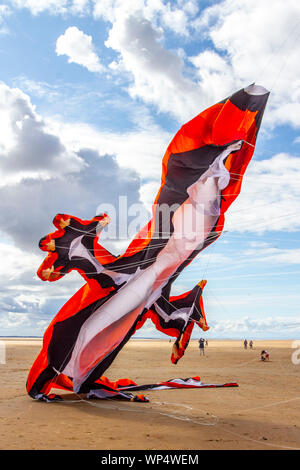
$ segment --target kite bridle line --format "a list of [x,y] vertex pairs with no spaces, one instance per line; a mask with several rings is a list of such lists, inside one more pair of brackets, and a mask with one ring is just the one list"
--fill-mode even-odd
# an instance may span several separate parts
[[[53,383],[57,383],[57,378],[58,380],[59,375],[63,373],[62,371],[76,343],[77,337],[74,342],[71,346],[63,361],[60,366],[60,370],[52,369],[56,372],[52,380]],[[204,274],[208,267],[208,266],[212,251],[211,251],[206,267],[203,274]],[[167,299],[162,295],[161,296],[174,308],[174,305]],[[94,305],[93,310],[91,314],[92,315],[97,309],[96,305]],[[186,259],[189,261],[194,259],[195,258],[191,256]],[[161,279],[162,282],[168,279],[169,279],[169,275],[168,277]],[[197,297],[201,288],[199,285],[198,290],[196,295]],[[195,308],[198,314],[199,312],[196,306]],[[200,317],[202,317],[202,313],[200,311]],[[156,257],[152,259],[156,261]],[[149,260],[144,261],[148,263]],[[208,235],[207,239],[210,236]],[[195,302],[194,301],[194,305],[195,307]],[[141,264],[140,262],[139,265]],[[204,278],[203,276],[202,279]]]
[[[261,69],[257,76],[259,82],[261,78],[265,73],[265,72],[270,66],[275,56],[277,56],[283,47],[288,41],[290,39],[300,23],[299,19],[295,24],[294,26],[289,32],[281,43],[278,48],[271,53],[268,60],[265,63]],[[278,78],[287,62],[287,58],[281,68],[279,73],[273,82],[272,86],[271,86],[270,90],[271,92],[274,88],[275,83],[277,82]],[[296,39],[297,40],[298,39],[298,35],[297,34]],[[290,55],[289,53],[287,57],[291,56]]]
[[[71,350],[70,350],[63,362],[61,366],[65,363],[66,360],[69,355]],[[209,257],[208,260],[206,268],[207,270],[209,262],[212,252],[211,252]],[[254,145],[253,145],[248,142],[246,142],[246,143],[254,148]],[[149,262],[149,260],[145,260],[145,262]],[[60,372],[58,370],[57,376]],[[95,310],[94,309],[92,313],[94,313]],[[86,231],[85,234],[86,235],[87,235]],[[200,285],[199,288],[200,290]],[[89,231],[88,233],[90,233]],[[154,259],[156,259],[155,257]],[[139,264],[141,264],[140,262]],[[74,230],[74,227],[73,228]],[[95,308],[96,310],[96,307]]]
[[[280,76],[288,61],[291,55],[291,52],[286,56],[286,57],[276,77],[270,89],[270,91],[273,91],[274,88],[277,83]],[[296,37],[294,42],[295,44],[300,36],[300,32],[299,32]],[[300,21],[297,21],[299,22],[295,25],[298,26],[300,23]],[[291,51],[293,50],[292,47],[290,49]]]
[[[76,338],[73,343],[70,347],[69,351],[67,352],[63,361],[60,366],[61,371],[52,367],[55,373],[55,374],[52,380],[51,378],[51,383],[57,384],[57,380],[59,376],[60,375],[64,373],[62,372],[65,366],[67,361],[72,353],[73,350],[75,346],[77,339],[78,338]],[[91,314],[92,316],[97,309],[96,305],[94,305]],[[74,393],[79,397],[81,396],[75,392],[72,393]],[[52,387],[50,388],[54,388],[56,387]]]
[[[129,412],[152,414],[157,414],[178,420],[190,422],[197,425],[210,426],[217,426],[218,424],[224,428],[227,424],[221,424],[219,416],[210,413],[214,421],[213,423],[203,422],[198,419],[194,419],[189,416],[172,414],[151,409],[143,409],[124,407],[117,405],[113,406],[104,402],[102,407],[100,403],[93,403],[90,401],[83,399],[79,394],[75,394],[80,399],[76,400],[68,400],[57,402],[64,405],[82,402],[94,407],[105,410],[106,409]],[[259,441],[227,429],[224,429],[224,431],[248,441],[254,442],[265,445],[269,447],[296,450],[300,449],[297,447],[292,447],[269,443]],[[250,409],[241,410],[232,413],[240,413],[252,411],[256,409],[261,409],[278,405],[282,403],[299,400],[300,396],[295,398],[265,405],[261,407],[257,407]],[[193,408],[187,405],[175,403],[161,402],[152,402],[152,404],[162,405],[181,406],[193,410]],[[197,411],[201,411],[207,415],[207,410],[201,410],[197,407]],[[105,401],[113,402],[113,399],[107,398]]]
[[[255,148],[255,145],[248,142],[249,141],[243,140],[243,142],[252,147]],[[234,174],[236,173],[231,173]]]
[[[255,208],[269,206],[273,202],[269,202],[267,203],[256,205],[251,205],[251,208]],[[164,244],[158,244],[154,246],[147,246],[147,250],[155,249],[159,247],[164,246]],[[100,248],[94,248],[90,249],[86,247],[85,247],[87,251],[93,252],[102,251],[102,249]],[[169,230],[168,232],[160,232],[161,236],[162,237],[157,237],[157,239],[161,238],[163,239],[164,234],[169,235],[171,235],[170,234]],[[244,211],[246,209],[237,209],[239,210],[232,211],[231,214],[233,214]],[[69,247],[61,246],[56,244],[57,248],[63,249],[67,250],[68,248]],[[126,249],[127,253],[134,252],[135,254],[136,250],[134,249]],[[229,196],[233,196],[237,194],[238,193],[231,193],[233,194],[228,194]],[[294,213],[287,214],[287,216],[297,214],[296,212]],[[280,218],[284,216],[278,216],[275,220],[279,219]],[[92,238],[96,238],[96,236],[89,236]],[[277,203],[277,201],[274,201],[273,204]],[[80,231],[81,233],[85,233],[84,231]],[[256,192],[252,193],[256,195]],[[219,232],[215,232],[217,233],[221,233],[221,231]],[[58,239],[60,238],[56,239],[54,240],[60,240]],[[151,240],[150,238],[149,241]]]
[[[156,260],[156,257],[152,257],[145,260],[129,263],[122,265],[122,267],[118,267],[118,271],[115,272],[120,272],[125,269],[132,267],[138,267],[139,265],[148,264],[148,263]],[[274,221],[281,220],[279,219],[295,216],[293,215],[299,214],[296,212],[292,212],[294,213],[287,214],[273,218]],[[221,231],[216,231],[216,237],[218,237],[223,233],[225,232]],[[97,274],[97,271],[87,272],[86,274]],[[186,259],[189,260],[187,261],[192,260],[195,258],[190,256]],[[160,247],[160,245],[159,244],[154,247],[149,247],[149,249],[151,248],[155,248]],[[262,229],[266,228],[264,224],[262,227],[258,227],[258,228]],[[230,231],[226,231],[226,234],[231,233]],[[261,208],[264,204],[257,206]],[[235,213],[238,212],[243,211],[241,210],[239,211],[235,211]],[[249,227],[248,223],[245,228]],[[165,246],[165,244],[162,244],[161,246]],[[60,247],[66,249],[68,249],[65,247]],[[255,226],[257,229],[257,223]],[[269,204],[265,204],[266,205],[270,205]],[[265,219],[264,217],[264,221],[265,223]],[[240,227],[243,228],[243,226]],[[294,240],[297,241],[299,240]]]
[[[106,402],[115,402],[114,398],[105,398],[105,403],[101,406],[103,404],[98,403],[94,403],[81,397],[80,395],[75,392],[74,393],[78,398],[78,400],[65,400],[54,402],[60,404],[78,403],[82,402],[99,409],[110,409],[120,411],[127,411],[136,413],[159,414],[176,420],[193,422],[195,424],[207,426],[215,426],[219,420],[217,416],[210,413],[211,417],[214,418],[214,422],[211,423],[207,422],[203,422],[192,418],[188,416],[177,414],[171,414],[152,409],[137,409],[139,408],[132,409],[128,407],[123,407],[119,405],[112,406]],[[194,409],[191,406],[183,404],[163,402],[159,402],[151,401],[151,403],[160,406],[165,405],[173,407],[183,407],[192,410]],[[203,413],[207,415],[207,411],[197,408],[197,410],[203,411]]]

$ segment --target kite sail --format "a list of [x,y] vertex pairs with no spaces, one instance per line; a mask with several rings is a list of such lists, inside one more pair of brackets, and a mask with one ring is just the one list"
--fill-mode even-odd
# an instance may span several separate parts
[[157,383],[144,385],[139,386],[132,381],[125,383],[122,380],[115,383],[109,383],[110,389],[100,389],[92,390],[87,394],[87,398],[101,398],[99,399],[108,398],[121,398],[130,399],[133,401],[149,401],[144,395],[134,395],[130,393],[133,391],[159,390],[180,389],[214,388],[231,387],[238,387],[237,383],[208,384],[202,382],[199,376],[191,378],[183,379],[179,378]]
[[41,239],[39,248],[49,253],[37,272],[42,281],[55,282],[75,268],[87,282],[61,309],[52,321],[44,334],[42,349],[30,371],[27,382],[27,391],[32,398],[51,400],[50,388],[60,388],[88,394],[95,390],[112,390],[127,393],[111,386],[103,375],[128,340],[149,318],[158,330],[176,338],[170,358],[174,364],[181,358],[188,344],[195,323],[205,331],[208,327],[203,306],[202,294],[206,281],[202,280],[190,291],[178,296],[171,296],[171,286],[186,266],[204,249],[220,236],[224,227],[225,213],[240,192],[244,174],[253,154],[258,133],[269,93],[264,87],[253,84],[205,110],[181,127],[170,143],[163,158],[161,184],[153,205],[151,221],[139,231],[122,255],[116,257],[99,244],[102,228],[109,222],[108,214],[101,214],[89,220],[83,220],[67,214],[59,214],[52,220],[57,230]]

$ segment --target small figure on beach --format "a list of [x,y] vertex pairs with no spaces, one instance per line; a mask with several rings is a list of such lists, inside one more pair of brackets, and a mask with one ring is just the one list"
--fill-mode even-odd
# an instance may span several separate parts
[[254,341],[250,340],[249,345],[250,349],[253,349],[253,342]]
[[204,349],[204,345],[205,341],[202,337],[201,339],[200,337],[199,342],[200,355],[205,355]]
[[270,356],[269,352],[266,350],[262,350],[261,353],[261,360],[264,361],[269,360]]
[[208,345],[208,341],[206,339],[205,344],[206,348]]
[[268,360],[269,362],[269,356],[270,358],[269,352],[266,350],[262,350],[261,353],[261,360],[264,361]]
[[248,345],[247,339],[245,339],[244,342],[244,349],[247,349],[247,345]]

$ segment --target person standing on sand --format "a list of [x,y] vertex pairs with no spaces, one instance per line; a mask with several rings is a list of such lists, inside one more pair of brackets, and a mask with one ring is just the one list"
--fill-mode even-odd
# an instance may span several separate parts
[[246,338],[244,341],[244,349],[247,349],[247,345],[248,345]]
[[250,340],[249,345],[250,349],[253,349],[253,342],[254,341]]
[[200,337],[199,342],[200,355],[205,355],[204,348],[204,344],[205,340],[202,338],[201,339]]

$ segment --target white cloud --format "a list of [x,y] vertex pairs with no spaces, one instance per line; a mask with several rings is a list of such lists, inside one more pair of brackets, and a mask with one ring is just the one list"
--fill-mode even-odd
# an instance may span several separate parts
[[[90,144],[87,138],[84,142],[76,133],[77,127],[69,126],[70,140],[63,143],[58,129],[51,129],[35,111],[28,96],[17,89],[0,84],[0,123],[5,131],[0,137],[0,168],[3,172],[0,187],[0,229],[20,246],[34,251],[39,239],[54,228],[49,225],[54,215],[59,212],[68,213],[86,219],[95,215],[97,207],[100,203],[111,203],[118,213],[118,197],[126,194],[128,207],[139,202],[140,179],[133,165],[130,170],[126,157],[121,168],[114,154],[104,149],[100,156],[98,150],[99,146]],[[74,149],[74,139],[78,145]],[[119,224],[115,219],[114,224]]]
[[254,318],[244,317],[239,320],[229,320],[225,319],[221,321],[214,321],[211,327],[212,331],[210,332],[215,334],[222,333],[230,333],[234,335],[237,333],[241,334],[246,333],[253,335],[260,332],[270,334],[276,334],[276,333],[282,337],[287,334],[291,336],[299,334],[300,330],[300,320],[294,317],[280,316],[273,317],[269,316],[265,318]]
[[[190,29],[190,20],[197,13],[197,5],[192,0],[183,6],[183,2],[148,1],[143,0],[127,1],[100,0],[95,2],[94,14],[95,18],[101,18],[112,24],[105,45],[115,51],[118,55],[118,60],[111,61],[110,68],[117,78],[122,74],[129,79],[128,91],[131,97],[142,100],[148,104],[153,104],[161,111],[173,115],[181,121],[189,120],[204,107],[213,103],[211,93],[202,93],[200,84],[186,76],[183,49],[176,51],[169,50],[164,47],[164,34],[171,30],[178,36],[184,36],[186,42],[191,38]],[[218,98],[222,100],[223,96],[219,94]]]
[[[300,194],[299,182],[300,178],[300,158],[282,153],[260,161],[253,160],[250,164],[244,177],[241,193],[229,209],[225,217],[226,219],[225,230],[229,231],[250,232],[260,234],[272,230],[278,231],[282,230],[293,231],[299,230],[300,226],[299,218]],[[60,136],[65,146],[76,151],[87,146],[95,150],[99,150],[100,154],[115,154],[120,167],[134,167],[145,180],[140,189],[140,196],[145,205],[150,208],[160,184],[161,166],[161,160],[164,152],[171,138],[170,134],[161,130],[149,122],[147,129],[137,129],[133,131],[120,133],[104,132],[83,123],[69,124],[51,120],[49,124],[53,133]]]
[[56,42],[56,51],[57,55],[68,55],[68,63],[75,63],[87,68],[91,72],[100,72],[104,70],[104,68],[101,64],[98,56],[95,51],[95,48],[92,41],[92,37],[86,34],[74,26],[73,26],[66,29],[65,33],[63,35],[59,36]]
[[73,0],[71,7],[71,13],[75,15],[77,14],[82,15],[86,15],[90,13],[90,0]]
[[161,175],[161,166],[162,158],[171,137],[169,133],[160,129],[152,123],[145,130],[142,119],[139,126],[133,130],[120,132],[106,131],[100,130],[92,126],[85,123],[76,122],[71,124],[51,119],[46,119],[50,130],[61,138],[66,146],[76,151],[82,148],[89,148],[99,152],[100,155],[111,154],[116,155],[117,163],[124,168],[133,168],[145,179],[149,178],[159,180]]
[[[60,173],[62,175],[71,172],[76,172],[82,169],[83,163],[82,159],[72,151],[68,151],[62,144],[59,137],[47,131],[44,120],[35,112],[35,108],[31,103],[29,97],[17,88],[11,88],[0,82],[0,124],[2,131],[0,137],[0,167],[3,172],[0,184],[0,187],[6,184],[15,182],[27,176],[29,177],[39,176],[48,179],[51,175]],[[58,170],[62,159],[65,165]]]
[[17,8],[28,8],[33,15],[38,15],[44,12],[47,12],[52,15],[56,15],[70,13],[76,15],[85,15],[90,12],[90,0],[11,0],[11,3]]
[[[255,81],[272,90],[264,119],[264,125],[274,126],[287,123],[295,127],[300,127],[300,79],[300,63],[298,59],[300,52],[298,20],[300,9],[299,0],[267,0],[260,2],[253,0],[223,0],[200,10],[199,3],[193,0],[170,2],[162,0],[83,0],[13,0],[13,5],[20,8],[28,8],[34,15],[46,11],[51,14],[93,15],[96,20],[100,19],[111,24],[106,45],[115,51],[119,58],[111,61],[110,70],[118,80],[122,76],[130,81],[127,90],[132,97],[154,105],[161,111],[171,113],[181,122],[191,118],[202,109],[229,95],[237,89]],[[94,48],[91,37],[74,26],[58,39],[57,54],[66,54],[71,62],[79,64],[94,72],[105,70]],[[199,37],[198,53],[189,56],[166,48],[164,41],[170,31],[183,42],[183,46]],[[211,44],[208,50],[205,40],[209,40]]]
[[27,272],[32,272],[32,279],[36,272],[32,269],[33,265],[38,267],[42,260],[44,256],[39,256],[22,250],[16,246],[0,243],[0,260],[1,258],[0,272],[1,284],[6,281],[10,281],[20,279]]
[[59,85],[55,84],[50,84],[44,81],[35,81],[30,79],[24,75],[17,76],[13,80],[14,85],[16,85],[23,91],[27,93],[31,96],[33,96],[50,101],[57,101],[62,99],[62,94]]
[[225,230],[233,231],[263,233],[270,230],[279,231],[295,231],[300,229],[299,213],[300,199],[300,189],[299,185],[300,177],[300,159],[285,153],[280,153],[271,158],[258,161],[252,161],[244,177],[241,193],[227,212]]
[[0,319],[0,328],[10,329],[11,328],[17,328],[17,329],[21,328],[25,325],[27,325],[30,323],[28,314],[24,313],[14,312],[7,312],[6,314],[1,316]]
[[150,21],[141,16],[118,17],[110,31],[105,45],[119,53],[118,72],[129,72],[133,80],[128,89],[131,97],[141,99],[146,103],[155,104],[160,111],[168,112],[183,120],[189,119],[199,112],[203,103],[198,85],[185,77],[183,73],[184,61],[179,55],[164,48],[161,42],[161,32],[153,27]]
[[11,0],[14,7],[21,8],[26,8],[30,10],[33,15],[37,15],[45,11],[49,11],[52,14],[61,14],[66,13],[68,0]]
[[[118,73],[129,72],[133,80],[128,89],[131,96],[156,105],[160,111],[167,111],[182,121],[190,118],[204,108],[229,95],[237,89],[247,85],[254,81],[259,82],[272,91],[263,124],[271,126],[286,123],[295,126],[300,126],[300,110],[299,105],[300,83],[299,78],[300,66],[297,58],[300,52],[299,47],[297,21],[300,10],[300,3],[295,0],[288,0],[283,3],[279,0],[261,2],[244,0],[224,0],[197,13],[197,4],[191,2],[184,8],[182,1],[171,5],[163,1],[150,2],[139,0],[128,2],[105,0],[95,1],[94,16],[113,23],[106,44],[119,54],[119,62],[113,61],[113,67]],[[187,42],[200,33],[202,41],[209,38],[215,48],[205,49],[193,56],[187,57],[166,49],[163,44],[164,35],[170,27],[177,36],[185,34]]]
[[300,249],[281,249],[269,246],[268,247],[266,243],[265,246],[253,248],[245,251],[244,254],[250,258],[251,262],[256,262],[276,264],[292,264],[300,264]]
[[[280,123],[287,123],[300,127],[299,95],[300,91],[300,82],[298,78],[300,71],[300,63],[298,59],[300,51],[299,34],[299,23],[300,5],[297,0],[269,0],[261,2],[254,0],[224,0],[208,8],[194,22],[195,29],[213,42],[220,59],[224,61],[224,68],[216,73],[210,69],[210,64],[206,67],[205,60],[200,61],[199,75],[206,79],[207,89],[210,84],[213,88],[223,79],[227,87],[232,87],[232,78],[235,83],[258,82],[272,91],[270,98],[265,119],[271,126]],[[202,53],[198,58],[202,59]]]
[[8,34],[9,31],[8,28],[5,23],[5,17],[9,16],[11,13],[11,11],[8,5],[0,5],[0,34]]
[[44,257],[41,251],[38,255],[14,245],[0,242],[0,256],[1,260],[0,269],[0,335],[41,335],[50,320],[65,301],[75,293],[84,283],[83,279],[76,273],[72,273],[57,283],[44,283],[36,276],[36,272]]
[[[252,318],[248,317],[243,317],[239,320],[231,319],[214,320],[208,321],[210,329],[204,336],[208,338],[231,338],[240,339],[245,337],[254,339],[291,339],[298,338],[300,333],[300,321],[295,317],[266,316],[265,318],[257,317]],[[166,335],[158,332],[150,321],[147,321],[142,329],[138,330],[135,337],[149,337],[167,339]],[[192,339],[198,339],[203,333],[198,327],[194,327],[192,335]]]
[[175,1],[171,2],[167,2],[163,0],[94,0],[94,5],[93,14],[96,19],[102,18],[106,21],[113,23],[122,18],[124,19],[133,16],[141,16],[152,23],[156,29],[161,25],[179,35],[188,36],[189,18],[194,16],[197,11],[197,7],[194,1],[184,2],[179,2],[178,6]]
[[[88,15],[94,7],[94,17],[110,22],[106,46],[110,48],[111,75],[124,83],[131,96],[175,116],[183,123],[204,108],[254,80],[259,80],[272,91],[264,122],[271,125],[287,123],[294,126],[300,126],[300,111],[299,48],[297,24],[300,2],[294,0],[258,2],[254,0],[224,0],[199,12],[199,2],[182,0],[171,2],[159,0],[72,0],[12,0],[11,5],[27,8],[35,15],[42,13]],[[71,123],[41,118],[24,92],[0,85],[0,150],[2,165],[11,181],[0,191],[2,228],[20,245],[31,249],[41,235],[52,229],[50,221],[56,211],[67,208],[71,213],[84,217],[94,214],[94,210],[102,198],[111,201],[114,191],[126,189],[134,200],[142,199],[150,207],[159,185],[162,156],[172,135],[162,130],[149,119],[136,115],[135,130],[120,132],[102,131],[82,122]],[[299,230],[299,158],[286,154],[278,154],[269,159],[252,162],[246,174],[241,194],[228,213],[225,230],[248,231],[259,233],[269,230]],[[46,299],[63,302],[76,288],[71,275],[55,284],[43,284],[33,279],[41,257],[8,245],[0,246],[2,289],[0,293],[2,320],[11,327],[27,323],[28,311],[32,316],[30,322],[45,327],[45,319],[33,316],[36,310],[43,316],[52,315],[58,309]],[[57,39],[57,54],[65,54],[69,60],[97,73],[104,70],[90,35],[73,26]],[[299,264],[299,250],[280,249],[267,245],[251,246],[250,258],[273,264]],[[259,331],[266,332],[275,325],[279,332],[285,327],[284,320],[271,318],[257,321],[247,318],[238,324],[229,320],[219,323],[219,331]],[[40,98],[56,100],[61,92],[53,85],[50,89],[46,83],[27,80],[26,89]],[[228,258],[220,254],[207,255],[203,253],[202,263],[228,262]],[[180,39],[182,48],[175,51],[167,48],[169,31],[174,38]],[[187,50],[195,50],[195,42],[184,51],[185,45],[199,37],[199,50],[189,57]],[[10,10],[0,5],[0,31],[2,19]],[[287,328],[300,328],[292,319],[287,319]],[[210,40],[210,48],[202,51],[203,39]],[[146,179],[142,186],[136,171]],[[233,298],[231,304],[249,301]],[[38,306],[37,299],[43,299]]]
[[236,76],[233,72],[232,68],[227,59],[216,52],[208,49],[195,56],[191,56],[188,60],[193,64],[196,70],[196,75],[199,80],[199,88],[201,85],[201,94],[199,90],[199,95],[202,94],[206,97],[207,103],[211,104],[220,100],[231,94],[232,92],[244,87],[246,84],[250,83],[249,79],[243,80]]
[[152,180],[147,182],[141,186],[140,193],[141,199],[144,203],[150,213],[152,212],[152,205],[154,201],[155,196],[157,193],[159,189],[160,185],[160,182],[157,178],[157,180]]

